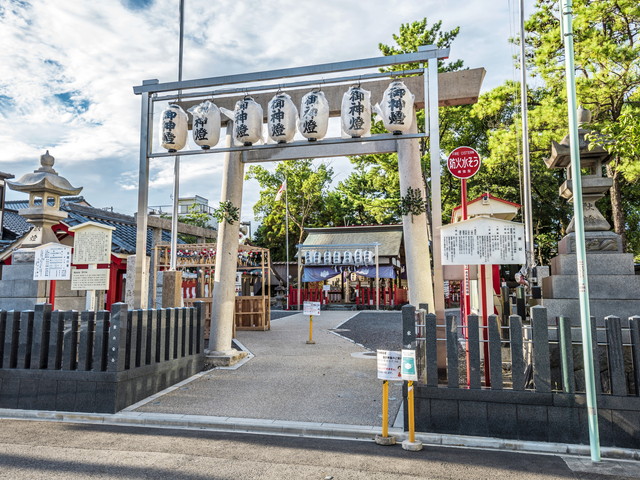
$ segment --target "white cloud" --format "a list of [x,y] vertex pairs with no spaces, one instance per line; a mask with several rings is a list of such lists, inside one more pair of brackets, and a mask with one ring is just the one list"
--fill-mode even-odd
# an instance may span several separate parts
[[[174,0],[137,1],[47,0],[5,0],[0,8],[0,62],[5,73],[0,80],[0,142],[3,146],[0,169],[19,176],[38,167],[38,157],[48,148],[57,159],[56,169],[75,185],[85,186],[83,194],[95,206],[111,206],[128,214],[136,211],[139,146],[140,100],[131,89],[149,77],[169,82],[177,78],[178,34],[178,3]],[[488,68],[485,89],[501,83],[512,76],[508,5],[480,0],[446,2],[394,0],[302,2],[295,0],[268,2],[254,0],[209,2],[186,0],[184,79],[188,79],[378,56],[378,42],[390,43],[401,24],[427,17],[431,23],[442,18],[444,30],[460,25],[462,31],[451,52],[451,58],[464,58],[466,66]],[[222,172],[222,156],[203,155],[182,159],[181,192],[206,196],[214,206],[219,201]],[[149,205],[169,204],[172,191],[173,159],[152,160]],[[258,185],[246,184],[242,217],[252,217],[251,207],[257,198]],[[337,173],[345,178],[345,162],[334,161]],[[141,8],[125,7],[134,3]]]

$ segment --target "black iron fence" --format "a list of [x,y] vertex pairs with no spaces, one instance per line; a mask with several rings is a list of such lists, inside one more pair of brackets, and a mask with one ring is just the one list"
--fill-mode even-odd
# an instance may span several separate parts
[[194,374],[202,369],[204,346],[202,307],[137,310],[129,311],[125,303],[115,303],[110,311],[52,311],[50,304],[40,304],[32,311],[0,311],[0,408],[15,408],[113,413]]

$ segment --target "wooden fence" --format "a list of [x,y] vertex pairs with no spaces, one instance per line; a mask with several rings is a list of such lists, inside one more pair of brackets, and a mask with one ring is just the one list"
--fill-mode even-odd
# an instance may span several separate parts
[[0,407],[113,413],[200,371],[203,365],[204,344],[202,307],[147,310],[128,310],[126,304],[115,303],[110,312],[51,311],[51,304],[40,304],[32,311],[0,311]]

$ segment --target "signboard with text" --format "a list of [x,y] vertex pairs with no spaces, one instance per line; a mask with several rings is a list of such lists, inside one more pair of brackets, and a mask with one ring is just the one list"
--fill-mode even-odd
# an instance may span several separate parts
[[107,264],[111,263],[112,232],[116,228],[107,225],[99,224],[95,222],[86,222],[68,229],[74,232],[74,264],[79,265],[88,265]]
[[71,290],[108,290],[109,286],[109,269],[76,269],[72,271],[71,282]]
[[402,381],[401,366],[402,357],[400,351],[377,350],[377,378],[381,380]]
[[320,302],[303,301],[303,313],[304,315],[308,315],[319,316],[320,314]]
[[451,174],[457,178],[462,179],[468,179],[477,173],[481,165],[481,160],[477,151],[470,147],[463,146],[457,148],[452,151],[447,160],[447,167]]
[[524,224],[486,217],[476,217],[469,220],[458,222],[441,227],[441,245],[442,265],[476,265],[525,264]]
[[35,248],[33,280],[69,280],[71,275],[71,246],[54,243],[49,243]]

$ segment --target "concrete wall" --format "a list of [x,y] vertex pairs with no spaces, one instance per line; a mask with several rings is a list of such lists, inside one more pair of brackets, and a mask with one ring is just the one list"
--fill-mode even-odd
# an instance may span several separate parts
[[[589,444],[589,438],[587,420],[586,399],[584,394],[550,393],[455,389],[417,385],[415,391],[415,406],[416,430],[426,432],[493,437],[509,439],[580,444]],[[640,397],[598,395],[598,414],[601,445],[625,448],[640,448]]]
[[204,357],[200,355],[195,357],[181,358],[163,364],[151,365],[122,372],[98,372],[33,370],[27,369],[0,369],[0,408],[101,413],[115,413],[139,401],[189,377],[202,370]]

